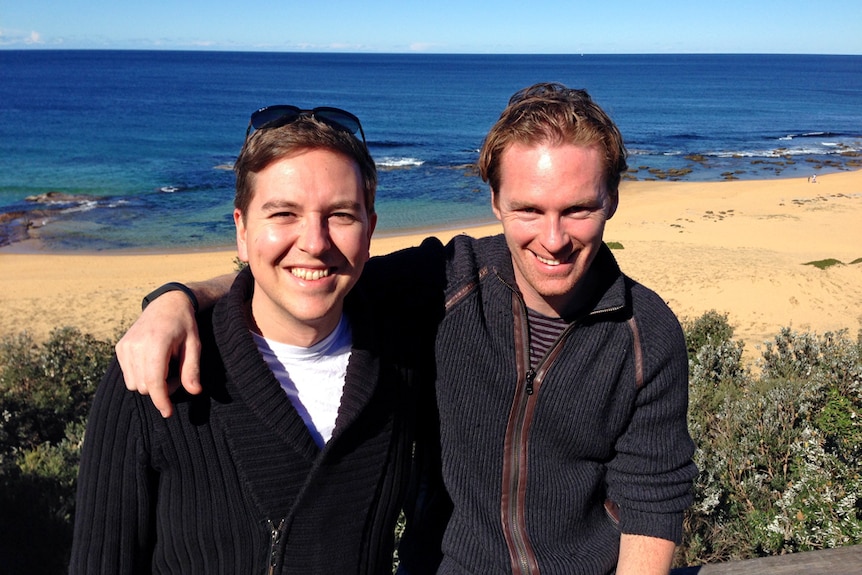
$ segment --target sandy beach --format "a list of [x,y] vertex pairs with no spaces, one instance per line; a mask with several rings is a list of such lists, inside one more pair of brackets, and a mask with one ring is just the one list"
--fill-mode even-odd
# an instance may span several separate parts
[[[606,229],[605,240],[623,246],[613,251],[625,273],[661,294],[678,316],[692,318],[712,309],[728,314],[738,338],[745,341],[747,355],[754,358],[765,340],[771,340],[783,326],[819,333],[847,328],[854,337],[862,325],[862,260],[862,220],[862,171],[819,175],[815,184],[805,178],[715,182],[623,182],[619,210]],[[0,249],[0,334],[28,331],[41,339],[57,326],[74,326],[100,337],[112,337],[120,326],[130,324],[139,313],[141,296],[160,284],[170,280],[193,281],[232,271],[234,250],[176,253],[117,253],[99,254],[22,252],[22,245]],[[371,252],[380,254],[419,243],[426,234],[375,238]],[[499,225],[432,233],[445,241],[457,232],[481,236],[500,232]],[[823,269],[805,263],[833,259],[843,262]]]

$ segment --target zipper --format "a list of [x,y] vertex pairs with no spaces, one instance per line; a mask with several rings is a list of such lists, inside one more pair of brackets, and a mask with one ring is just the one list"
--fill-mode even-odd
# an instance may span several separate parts
[[565,340],[579,322],[573,322],[562,332],[535,369],[530,366],[530,338],[526,306],[517,291],[513,290],[512,308],[514,321],[516,368],[519,378],[507,425],[504,451],[501,511],[504,534],[507,543],[513,573],[535,575],[540,573],[538,562],[526,529],[526,498],[527,488],[528,438],[537,400],[536,394],[545,374],[560,354]]
[[[565,340],[581,321],[574,321],[566,327],[539,363],[535,371],[530,365],[530,339],[526,305],[518,291],[497,275],[501,283],[512,292],[512,307],[514,326],[517,383],[505,434],[501,507],[501,519],[513,574],[540,575],[538,561],[526,530],[525,514],[526,510],[528,437],[535,410],[536,399],[534,395],[541,385],[544,375],[560,354]],[[613,313],[625,306],[617,306],[591,311],[587,317]],[[522,387],[521,374],[524,374]]]
[[526,382],[526,392],[528,396],[533,395],[534,391],[534,382],[536,375],[536,371],[532,368],[527,371],[525,378]]
[[267,575],[274,575],[278,566],[278,561],[279,549],[285,523],[285,519],[281,519],[277,527],[272,520],[266,520],[270,530],[270,547],[268,564]]
[[520,574],[539,574],[538,564],[526,530],[525,506],[527,475],[527,438],[533,409],[535,405],[534,384],[537,373],[529,367],[529,331],[524,304],[516,292],[512,300],[515,334],[515,351],[516,369],[519,376],[507,425],[504,448],[501,512],[502,526],[508,549],[512,572]]

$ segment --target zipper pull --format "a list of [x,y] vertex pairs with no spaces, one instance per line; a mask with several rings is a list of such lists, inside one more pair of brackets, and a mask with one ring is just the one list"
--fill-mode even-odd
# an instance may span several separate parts
[[536,376],[536,371],[531,368],[526,374],[526,391],[527,395],[533,395],[534,391],[533,383]]
[[278,566],[278,550],[279,544],[282,534],[282,530],[284,526],[285,520],[282,518],[277,528],[271,520],[267,520],[271,533],[271,542],[268,575],[274,575],[276,571],[276,567]]

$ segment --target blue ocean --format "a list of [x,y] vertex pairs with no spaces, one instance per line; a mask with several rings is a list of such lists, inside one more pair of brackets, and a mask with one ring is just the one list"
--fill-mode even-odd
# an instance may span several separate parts
[[619,124],[630,153],[630,179],[706,180],[798,177],[860,167],[862,156],[862,56],[755,55],[494,55],[239,53],[142,51],[30,51],[0,51],[0,247],[35,237],[46,250],[192,249],[234,246],[232,164],[243,142],[249,114],[263,105],[334,106],[350,110],[362,120],[370,149],[380,170],[378,235],[491,221],[488,189],[473,169],[483,137],[514,91],[538,81],[556,81],[588,90]]

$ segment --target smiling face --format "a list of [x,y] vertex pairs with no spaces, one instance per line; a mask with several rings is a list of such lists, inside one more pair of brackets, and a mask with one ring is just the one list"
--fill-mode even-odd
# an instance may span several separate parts
[[550,317],[561,316],[576,309],[579,304],[578,290],[601,245],[605,223],[614,213],[618,201],[609,194],[604,178],[602,155],[597,147],[582,147],[569,144],[555,145],[548,144],[528,145],[516,143],[507,147],[500,157],[500,182],[492,197],[494,213],[501,222],[512,257],[516,282],[529,308]]
[[280,342],[308,347],[321,340],[335,329],[342,315],[344,297],[356,283],[369,256],[370,241],[376,222],[376,215],[367,213],[359,167],[346,156],[326,149],[310,149],[276,160],[253,176],[253,196],[245,212],[234,210],[239,259],[248,262],[255,279],[255,288],[252,300],[252,315],[261,334]]

